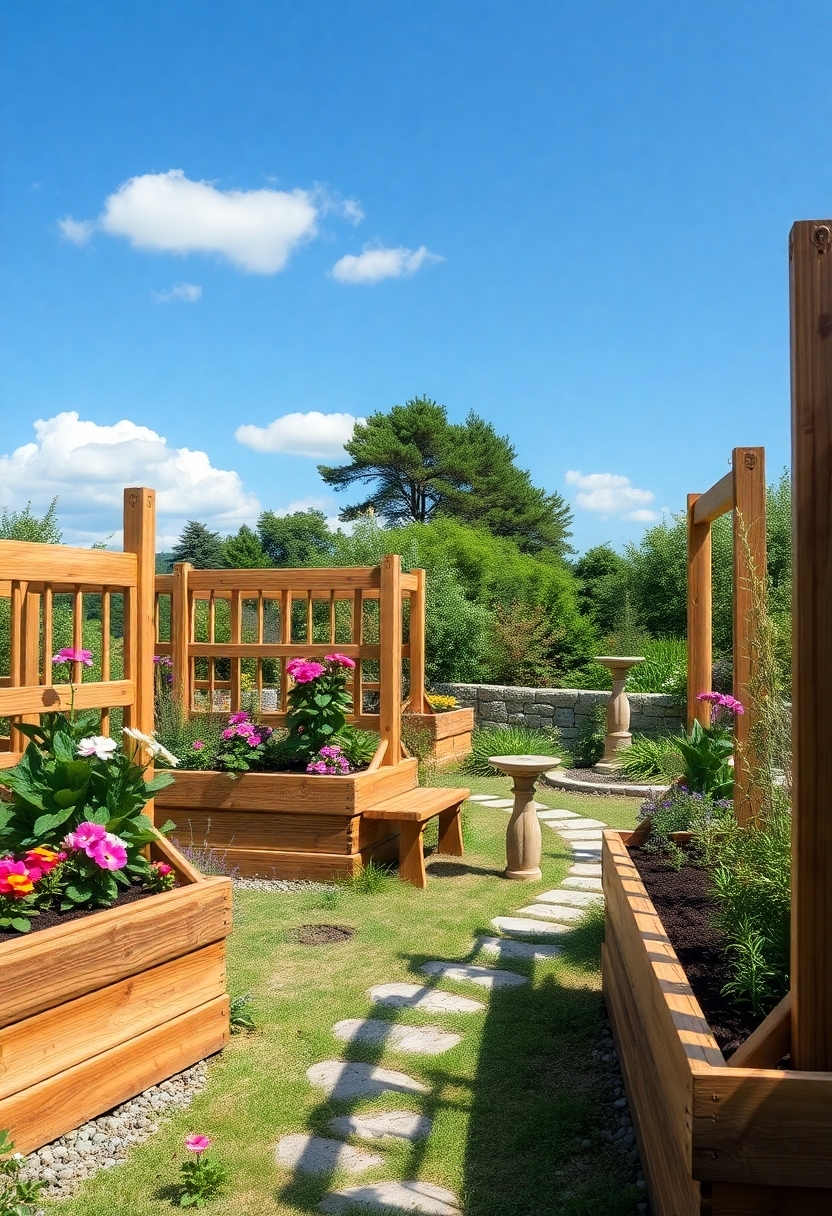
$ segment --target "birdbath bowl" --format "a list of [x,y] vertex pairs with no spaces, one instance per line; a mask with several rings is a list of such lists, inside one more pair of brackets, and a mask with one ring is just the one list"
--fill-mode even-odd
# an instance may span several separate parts
[[506,878],[523,881],[538,881],[542,876],[540,865],[542,846],[541,827],[535,810],[534,799],[535,783],[542,773],[557,766],[561,761],[557,757],[534,755],[530,756],[511,755],[490,757],[488,763],[513,779],[514,807],[508,826],[506,837],[507,866],[504,874]]
[[595,661],[605,666],[611,671],[613,683],[612,693],[607,707],[605,744],[603,758],[594,766],[596,771],[606,773],[614,771],[616,767],[617,753],[630,746],[633,738],[629,730],[630,718],[630,704],[625,688],[627,676],[633,666],[645,661],[643,657],[598,656]]

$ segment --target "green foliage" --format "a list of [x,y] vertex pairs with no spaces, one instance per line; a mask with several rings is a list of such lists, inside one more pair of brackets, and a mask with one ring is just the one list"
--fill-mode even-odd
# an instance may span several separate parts
[[233,996],[230,1001],[230,1025],[232,1033],[238,1033],[242,1031],[256,1031],[256,1024],[252,1015],[248,1010],[254,999],[250,993]]
[[224,1194],[227,1187],[229,1176],[226,1168],[202,1152],[193,1159],[183,1162],[180,1168],[183,1179],[183,1189],[179,1201],[179,1206],[201,1208],[209,1201]]
[[272,563],[265,551],[257,534],[243,524],[236,535],[227,537],[224,543],[223,564],[230,569],[258,568],[271,567]]
[[193,520],[187,522],[171,555],[174,562],[189,562],[197,569],[218,569],[225,565],[225,545],[219,534],[210,530],[202,523]]
[[496,771],[488,762],[489,756],[504,755],[538,755],[560,757],[561,744],[558,732],[553,728],[549,730],[537,730],[517,724],[505,727],[495,726],[482,726],[475,729],[472,736],[472,752],[462,761],[462,771],[476,776],[493,776]]
[[387,891],[396,880],[394,871],[389,867],[382,866],[370,859],[357,873],[342,877],[337,880],[340,886],[352,892],[372,896],[381,894]]
[[646,641],[636,653],[643,656],[646,661],[631,668],[627,680],[627,691],[635,693],[661,693],[675,697],[680,702],[685,703],[687,692],[687,645],[684,639],[661,638]]
[[0,1161],[0,1216],[36,1216],[40,1209],[41,1194],[46,1185],[42,1180],[24,1180],[20,1177],[25,1161],[21,1154],[14,1154],[14,1143],[10,1138],[8,1129],[3,1129],[0,1133],[0,1153],[3,1157]]
[[692,793],[699,793],[719,800],[733,797],[733,768],[727,763],[734,750],[733,736],[727,728],[718,724],[703,728],[699,721],[694,721],[690,734],[678,738],[676,745],[682,757],[684,783]]
[[352,462],[341,466],[318,466],[323,480],[338,491],[357,485],[370,485],[373,491],[362,501],[345,508],[340,517],[349,521],[371,513],[393,524],[426,523],[443,515],[484,527],[494,535],[513,538],[521,549],[532,553],[547,550],[562,556],[567,552],[571,515],[565,501],[557,494],[549,495],[533,485],[528,474],[514,464],[516,453],[507,438],[498,435],[492,425],[471,412],[462,425],[449,424],[445,407],[425,397],[417,397],[385,413],[375,413],[357,427],[345,448]]
[[62,534],[57,522],[57,497],[55,497],[43,517],[39,518],[33,514],[30,501],[19,513],[4,508],[0,517],[0,539],[52,544],[61,544]]
[[490,675],[497,683],[533,687],[550,687],[555,684],[558,674],[558,648],[561,637],[560,631],[552,625],[542,604],[531,608],[515,599],[508,606],[498,603],[495,607],[495,618],[492,628],[493,643],[490,659]]
[[724,801],[716,803],[700,793],[693,793],[681,786],[672,786],[664,794],[642,803],[639,814],[641,820],[649,819],[651,829],[647,844],[656,850],[666,847],[670,833],[698,831],[703,824],[709,823],[715,815],[721,820],[726,812],[730,813],[730,803]]
[[295,683],[288,693],[288,708],[286,720],[289,733],[288,745],[298,757],[308,760],[317,755],[321,748],[331,744],[346,728],[346,719],[352,708],[352,699],[347,690],[347,669],[339,663],[323,661],[319,664],[324,669],[318,676],[305,682]]
[[661,736],[654,738],[645,735],[637,734],[633,736],[631,746],[619,752],[616,761],[617,771],[628,780],[639,782],[670,782],[682,775],[683,769],[682,758],[675,739],[671,736]]
[[605,1178],[581,1187],[577,1193],[558,1208],[558,1216],[634,1216],[638,1211],[639,1202],[643,1200],[643,1195],[636,1187],[622,1184]]
[[257,522],[257,532],[262,549],[268,557],[269,563],[275,566],[293,568],[323,563],[333,550],[335,539],[322,512],[315,510],[296,512],[283,516],[278,516],[272,511],[263,512]]
[[[166,688],[155,697],[155,734],[160,743],[180,760],[180,768],[188,770],[215,770],[218,766],[218,756],[222,744],[221,733],[228,719],[224,715],[201,714],[190,717],[180,704]],[[194,748],[195,743],[204,745]]]
[[578,736],[569,742],[569,749],[572,762],[575,767],[591,767],[600,760],[604,752],[606,725],[606,706],[602,703],[592,706],[580,728]]
[[629,565],[626,559],[619,554],[608,544],[601,544],[586,551],[574,564],[574,571],[579,583],[579,600],[581,611],[593,621],[601,635],[611,634],[619,623],[621,608],[629,591]]

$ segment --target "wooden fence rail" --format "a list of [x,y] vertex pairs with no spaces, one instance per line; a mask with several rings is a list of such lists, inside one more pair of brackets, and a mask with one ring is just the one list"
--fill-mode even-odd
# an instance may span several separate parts
[[293,657],[318,658],[338,651],[357,663],[350,684],[354,708],[349,720],[361,729],[378,730],[385,748],[382,765],[397,765],[401,755],[401,714],[403,706],[403,662],[407,663],[409,684],[405,705],[415,712],[426,711],[424,667],[425,643],[425,572],[403,573],[398,555],[389,555],[377,567],[219,570],[199,570],[187,563],[176,563],[173,574],[155,576],[155,654],[171,658],[172,692],[189,714],[227,710],[254,709],[265,724],[282,727],[286,721],[289,684],[285,665]]

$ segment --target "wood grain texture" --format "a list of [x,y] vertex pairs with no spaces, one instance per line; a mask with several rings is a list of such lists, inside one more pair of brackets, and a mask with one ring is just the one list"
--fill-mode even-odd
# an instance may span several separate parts
[[[147,487],[125,488],[123,503],[124,552],[136,555],[136,586],[131,598],[131,621],[130,628],[133,663],[129,675],[134,684],[135,698],[126,715],[128,725],[150,735],[154,730],[155,684],[153,659],[155,651],[155,490]],[[143,745],[139,749],[147,767],[146,778],[152,778],[151,756]],[[145,815],[153,821],[154,808],[152,799],[144,808]]]
[[79,584],[84,591],[89,586],[100,590],[103,584],[132,587],[137,585],[137,566],[134,554],[81,549],[60,545],[45,546],[39,543],[0,540],[0,578],[5,582],[20,580],[34,583],[67,584],[73,591]]
[[225,942],[219,942],[6,1027],[0,1030],[0,1099],[27,1088],[131,1039],[196,1007],[225,995]]
[[[192,698],[189,686],[189,674],[190,670],[189,651],[191,616],[189,608],[189,577],[194,567],[189,563],[184,562],[175,564],[171,582],[171,619],[170,634],[171,640],[169,650],[172,661],[172,693],[184,709],[191,710]],[[157,652],[162,653],[157,642]],[[157,576],[156,582],[157,588],[159,580]]]
[[710,523],[733,509],[735,488],[734,483],[734,475],[733,471],[727,474],[704,493],[698,496],[693,513],[693,523],[697,525]]
[[212,809],[199,811],[188,810],[177,812],[175,837],[181,844],[192,841],[198,846],[206,839],[212,848],[223,849],[233,846],[237,848],[330,853],[345,853],[357,851],[357,846],[351,847],[352,836],[357,837],[357,830],[353,828],[361,816],[255,812],[246,810],[226,811]]
[[787,993],[763,1021],[732,1055],[727,1059],[728,1067],[765,1068],[774,1068],[791,1050],[791,1028],[792,1006],[791,994]]
[[[15,714],[35,714],[70,709],[72,691],[70,685],[43,686],[36,683],[30,687],[10,688],[0,688],[0,717]],[[90,682],[76,686],[75,709],[87,709],[117,706],[130,706],[134,704],[134,689],[131,680],[105,682]]]
[[379,736],[389,742],[388,750],[382,760],[382,768],[397,764],[401,753],[402,672],[401,665],[402,644],[401,559],[397,554],[383,556],[380,568],[380,594],[379,627],[380,646]]
[[271,879],[305,879],[317,881],[328,881],[336,875],[354,875],[371,859],[378,864],[394,861],[398,857],[399,833],[398,824],[383,824],[387,831],[375,842],[355,852],[334,854],[268,849],[250,849],[234,846],[227,850],[227,863],[229,867],[235,867],[241,876]]
[[[415,587],[410,596],[409,634],[410,646],[410,702],[412,710],[418,714],[427,713],[430,708],[426,698],[425,669],[426,639],[426,572],[422,569],[413,571]],[[404,586],[406,576],[402,574],[402,586]]]
[[713,1184],[708,1188],[706,1183],[702,1189],[711,1191],[703,1216],[830,1216],[830,1196],[828,1191],[813,1188],[747,1186],[731,1184]]
[[793,591],[793,805],[792,932],[791,984],[793,999],[792,1054],[796,1068],[832,1070],[832,816],[829,812],[829,716],[832,703],[832,514],[832,220],[799,222],[792,228],[790,243],[792,416]]
[[687,725],[689,731],[696,720],[706,727],[710,721],[710,707],[697,699],[698,693],[710,690],[712,682],[712,543],[710,522],[695,522],[695,509],[702,496],[689,493],[687,501],[688,539],[687,576]]
[[18,1151],[27,1154],[222,1048],[229,1040],[229,1004],[227,996],[221,996],[121,1044],[0,1101],[0,1126],[8,1129]]
[[280,595],[285,589],[304,599],[310,590],[328,592],[332,587],[351,592],[357,588],[368,590],[379,587],[379,567],[338,567],[332,568],[301,568],[218,570],[194,570],[189,582],[193,591],[228,591],[237,590],[255,593],[262,590],[265,595]]
[[460,788],[441,788],[421,787],[382,801],[364,810],[363,815],[369,819],[382,819],[400,821],[425,822],[442,812],[451,808],[459,808],[470,795],[471,790]]
[[740,823],[747,823],[758,814],[761,804],[760,790],[750,778],[756,762],[751,746],[756,711],[750,688],[754,661],[756,623],[753,615],[754,581],[764,588],[767,569],[765,451],[760,447],[734,448],[732,455],[734,484],[733,543],[733,695],[744,705],[745,713],[734,718],[735,756],[734,795],[734,813]]
[[214,942],[225,939],[231,929],[231,884],[228,878],[211,878],[199,883],[137,901],[129,905],[103,910],[87,917],[0,944],[0,989],[3,993],[0,1025],[6,1026]]

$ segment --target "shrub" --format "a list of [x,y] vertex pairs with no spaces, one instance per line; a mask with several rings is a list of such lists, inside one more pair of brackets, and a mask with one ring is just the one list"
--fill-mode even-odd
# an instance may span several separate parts
[[654,738],[638,734],[633,736],[631,746],[617,754],[616,766],[621,775],[635,782],[649,782],[655,780],[670,783],[683,774],[682,758],[675,740],[672,736],[661,736]]
[[557,657],[558,644],[562,635],[560,630],[553,626],[543,605],[529,606],[515,599],[509,605],[497,604],[495,608],[495,618],[492,629],[491,676],[497,683],[531,687],[550,687],[556,685],[558,668]]
[[603,754],[606,729],[606,706],[601,703],[592,706],[579,730],[578,736],[570,741],[569,749],[573,765],[577,767],[591,767],[599,761]]
[[664,693],[684,702],[687,695],[687,642],[681,639],[664,638],[648,640],[638,652],[645,657],[644,663],[634,666],[628,674],[627,691],[635,693]]
[[473,775],[494,776],[497,772],[488,762],[488,757],[498,755],[530,755],[559,756],[561,743],[558,732],[554,729],[537,730],[520,725],[511,725],[505,728],[497,726],[485,726],[475,729],[472,738],[472,752],[463,760],[462,770]]

